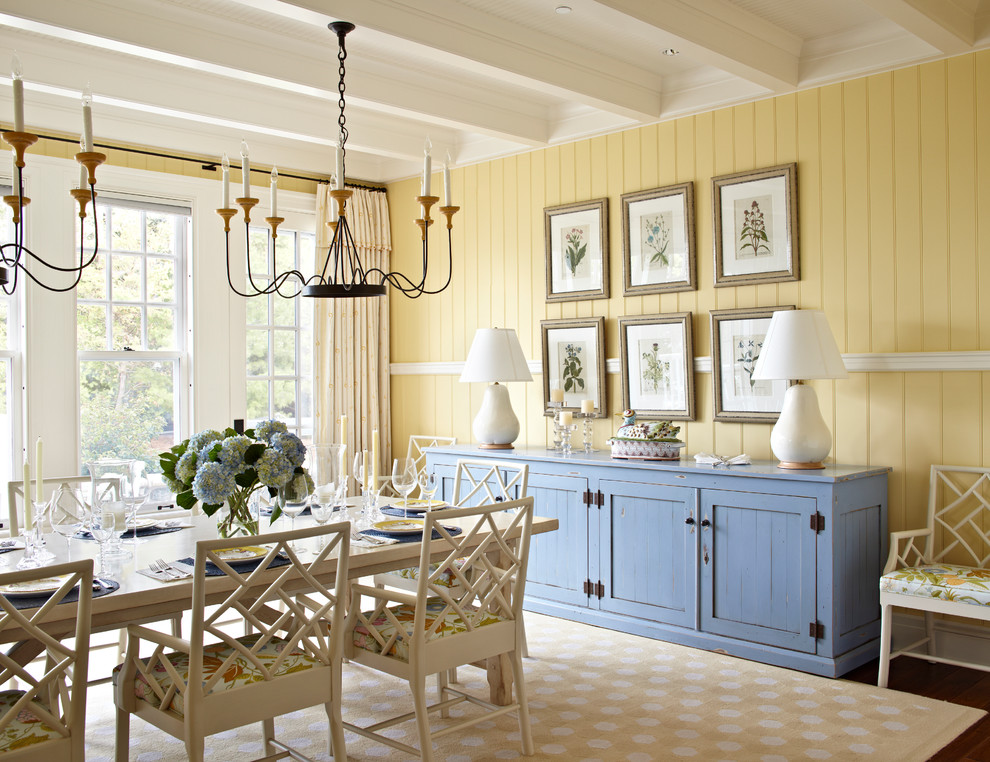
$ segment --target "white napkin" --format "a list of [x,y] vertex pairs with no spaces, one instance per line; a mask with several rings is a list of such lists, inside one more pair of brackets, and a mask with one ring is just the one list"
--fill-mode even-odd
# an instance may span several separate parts
[[721,466],[722,465],[750,465],[751,461],[750,457],[744,453],[730,458],[728,458],[712,453],[699,453],[694,456],[697,463],[703,465]]

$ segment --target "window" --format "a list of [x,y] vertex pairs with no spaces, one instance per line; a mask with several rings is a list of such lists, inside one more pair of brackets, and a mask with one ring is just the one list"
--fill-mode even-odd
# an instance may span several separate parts
[[[111,199],[97,205],[100,247],[99,257],[85,272],[77,290],[77,344],[79,359],[80,434],[83,464],[103,456],[145,459],[152,471],[159,471],[157,454],[179,441],[185,352],[184,274],[191,237],[190,209],[144,201]],[[88,246],[92,248],[92,229],[87,223]]]
[[[253,425],[261,419],[274,418],[285,422],[292,431],[308,442],[312,437],[312,358],[313,300],[302,297],[287,299],[277,295],[248,297],[246,309],[247,379],[246,385],[248,425]],[[315,238],[313,233],[279,228],[275,244],[275,272],[295,269],[305,273],[313,273]],[[272,278],[270,229],[252,226],[250,240],[251,266],[254,284],[262,289]],[[292,294],[299,286],[291,282],[285,284],[282,290]]]
[[[16,450],[15,434],[17,427],[15,422],[14,383],[14,360],[18,345],[18,303],[16,294],[8,295],[0,288],[0,441],[3,445],[0,449],[4,454],[0,459],[0,484],[4,485],[12,479],[14,465],[13,456]],[[13,241],[14,234],[11,208],[3,203],[0,212],[0,232],[3,242]],[[0,195],[8,195],[12,193],[10,186],[0,186]],[[13,268],[7,268],[9,278],[13,281]],[[22,286],[17,292],[24,291]]]

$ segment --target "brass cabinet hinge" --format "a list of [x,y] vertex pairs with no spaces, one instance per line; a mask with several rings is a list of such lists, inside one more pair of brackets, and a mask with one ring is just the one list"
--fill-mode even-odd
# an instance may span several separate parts
[[605,589],[603,584],[599,580],[594,587],[594,593],[598,599],[602,599],[605,594]]
[[824,624],[818,621],[809,622],[809,636],[815,639],[823,639],[825,636],[825,628]]
[[810,528],[817,533],[821,532],[825,530],[825,518],[820,512],[816,512],[810,516]]

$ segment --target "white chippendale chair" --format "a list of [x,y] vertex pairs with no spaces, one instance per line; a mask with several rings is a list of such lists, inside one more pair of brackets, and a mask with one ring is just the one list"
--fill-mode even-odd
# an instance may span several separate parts
[[[887,687],[890,658],[901,655],[990,671],[990,667],[937,655],[934,622],[936,612],[990,622],[990,468],[932,465],[930,473],[927,524],[925,528],[891,533],[889,557],[880,582],[881,626],[881,647],[878,687]],[[924,612],[926,633],[922,639],[891,653],[892,609],[896,606]]]
[[407,451],[407,458],[414,460],[417,475],[423,471],[426,467],[426,463],[427,453],[425,452],[426,448],[435,447],[446,447],[454,445],[458,442],[456,437],[422,435],[410,435]]
[[[23,513],[24,491],[24,484],[22,480],[8,482],[8,518],[11,538],[20,534]],[[62,477],[43,478],[43,491],[47,500],[53,492],[61,488],[71,489],[82,488],[91,484],[93,480],[90,476],[68,476]],[[95,479],[98,495],[101,499],[120,499],[121,492],[120,477],[109,476]],[[33,482],[29,486],[29,491],[33,486]]]
[[[58,588],[39,608],[19,611],[14,598],[0,595],[0,630],[19,630],[18,639],[36,641],[42,648],[43,665],[41,677],[35,677],[32,672],[9,657],[5,651],[0,651],[0,684],[5,686],[15,680],[23,689],[5,689],[0,692],[0,756],[4,761],[37,760],[41,762],[83,762],[85,758],[84,736],[93,582],[93,560],[87,560],[0,574],[0,585],[21,585],[49,578],[59,578]],[[46,632],[45,624],[59,603],[78,588],[75,626],[72,636],[57,640]]]
[[[328,718],[331,753],[336,761],[347,760],[341,716],[341,678],[350,524],[343,522],[254,537],[200,541],[197,545],[192,597],[192,620],[189,640],[183,640],[136,625],[129,625],[126,661],[115,670],[115,700],[117,708],[116,760],[122,762],[128,759],[130,713],[185,741],[187,757],[195,762],[203,760],[205,736],[261,721],[265,747],[266,759],[289,755],[288,746],[274,738],[274,717],[322,703]],[[255,570],[238,572],[222,558],[224,550],[261,543],[269,552]],[[208,562],[224,574],[231,591],[223,602],[210,608],[206,603]],[[321,551],[300,558],[289,544],[323,537],[326,542]],[[312,571],[326,559],[336,562],[334,582],[326,585]],[[252,634],[235,637],[224,625],[232,615],[254,629]],[[288,558],[289,564],[266,571],[267,564],[279,557]],[[151,657],[140,658],[141,642],[155,645]],[[301,579],[306,591],[298,591]]]
[[[520,640],[523,599],[533,514],[533,497],[497,504],[432,511],[425,515],[424,538],[438,532],[440,540],[423,542],[419,568],[432,568],[432,573],[418,577],[415,593],[354,584],[351,588],[353,602],[369,596],[374,606],[366,612],[355,604],[348,613],[346,653],[351,662],[367,666],[407,680],[412,691],[420,746],[419,750],[379,732],[410,718],[407,714],[362,727],[345,722],[346,729],[429,761],[433,759],[432,739],[508,712],[518,712],[523,754],[532,756],[533,750]],[[428,707],[426,696],[426,678],[433,673],[442,674],[458,665],[473,663],[505,654],[511,664],[516,701],[502,707],[442,683],[438,703]],[[451,706],[467,701],[489,710],[488,714],[456,720],[432,734],[428,713],[438,710],[446,717]],[[465,530],[459,535],[451,534],[445,526],[458,519]],[[438,564],[430,561],[438,542],[445,556]],[[481,534],[488,534],[476,549],[468,547]],[[498,529],[494,520],[509,517],[504,529]],[[456,586],[440,582],[450,574],[456,579]]]

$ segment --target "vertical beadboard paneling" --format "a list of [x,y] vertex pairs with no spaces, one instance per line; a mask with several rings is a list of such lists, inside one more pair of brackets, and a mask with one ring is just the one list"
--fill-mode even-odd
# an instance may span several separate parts
[[[453,170],[463,209],[455,219],[455,270],[452,290],[440,298],[441,309],[405,310],[393,296],[393,357],[416,362],[463,360],[476,328],[513,319],[528,358],[540,359],[542,318],[606,316],[606,356],[618,357],[618,316],[687,310],[694,313],[695,355],[710,356],[710,309],[788,304],[825,310],[842,352],[985,350],[990,348],[990,312],[979,300],[990,288],[990,225],[990,171],[990,52],[984,52],[670,121]],[[987,463],[990,446],[990,373],[853,373],[848,380],[814,383],[827,422],[835,434],[834,458],[842,462],[890,466],[890,528],[913,526],[923,521],[931,462]],[[715,175],[797,161],[801,281],[717,290],[713,287],[711,179]],[[625,299],[622,295],[621,193],[688,181],[694,182],[698,290]],[[543,207],[601,197],[609,197],[611,299],[547,305],[545,301]],[[471,442],[471,421],[483,392],[482,384],[460,384],[454,376],[394,377],[393,425],[397,443],[414,433],[450,433]],[[715,450],[729,454],[744,450],[756,458],[770,458],[768,425],[715,424],[712,420],[712,375],[696,375],[697,420],[681,423],[689,453]],[[542,377],[529,384],[510,384],[511,401],[523,426],[519,444],[544,445],[549,427],[542,413]],[[415,231],[403,223],[413,214],[402,197],[414,195],[411,180],[389,186],[397,260],[414,263],[420,254]],[[608,376],[609,417],[595,423],[596,446],[603,447],[621,404],[619,375]],[[416,404],[421,394],[432,399],[427,406]]]

